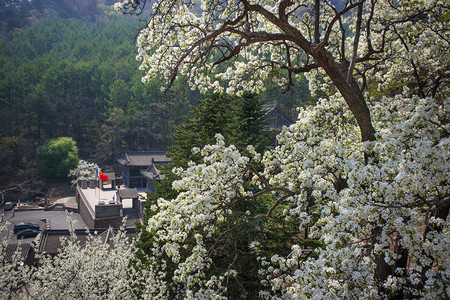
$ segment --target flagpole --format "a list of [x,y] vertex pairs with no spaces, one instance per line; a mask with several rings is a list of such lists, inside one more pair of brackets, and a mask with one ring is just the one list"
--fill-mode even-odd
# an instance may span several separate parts
[[[99,175],[99,171],[100,170],[96,169],[96,182],[97,180],[96,189],[96,195],[98,199],[99,201],[100,199],[100,188]],[[98,191],[98,196],[97,193],[97,189]]]

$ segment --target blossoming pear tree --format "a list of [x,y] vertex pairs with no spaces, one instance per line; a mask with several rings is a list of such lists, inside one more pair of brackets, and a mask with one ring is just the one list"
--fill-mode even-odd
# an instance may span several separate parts
[[[105,243],[101,236],[89,234],[85,243],[80,243],[74,231],[73,222],[69,216],[69,221],[71,236],[60,239],[62,246],[59,253],[53,256],[45,253],[36,253],[37,264],[32,266],[25,265],[20,251],[16,251],[9,261],[1,260],[0,269],[2,273],[2,278],[0,286],[0,295],[2,299],[140,299],[164,299],[166,294],[166,285],[160,280],[165,275],[156,272],[150,267],[142,267],[136,257],[137,247],[134,239],[126,235],[123,227],[111,234],[110,243]],[[5,250],[8,242],[7,229],[9,224],[5,223],[0,226],[1,242],[0,249]]]
[[9,228],[10,224],[8,221],[4,222],[4,217],[3,213],[0,217],[2,221],[0,225],[0,250],[2,254],[0,261],[0,270],[1,274],[0,287],[0,297],[3,299],[7,299],[12,296],[21,284],[22,278],[27,278],[27,273],[28,267],[23,265],[23,259],[21,251],[21,243],[19,243],[14,252],[7,258],[8,242],[10,239],[10,235]]
[[[249,157],[242,156],[233,146],[226,146],[220,135],[216,144],[203,148],[204,163],[175,171],[183,177],[172,186],[182,192],[173,200],[160,199],[153,209],[154,216],[149,220],[148,229],[155,237],[154,255],[169,260],[176,265],[172,280],[188,296],[196,298],[227,297],[227,282],[238,276],[233,269],[234,260],[229,261],[229,269],[219,276],[211,271],[221,258],[214,250],[220,235],[224,233],[223,224],[230,223],[236,206],[266,193],[274,195],[273,205],[263,213],[248,212],[241,219],[241,226],[260,220],[296,220],[300,225],[292,240],[306,234],[319,240],[323,246],[314,249],[314,255],[305,260],[302,256],[303,248],[292,242],[290,255],[275,253],[270,257],[260,257],[261,296],[288,299],[321,298],[376,298],[388,296],[434,299],[447,295],[449,238],[448,234],[449,174],[449,127],[445,120],[450,104],[448,100],[440,104],[430,98],[398,96],[394,98],[385,98],[371,106],[377,131],[377,141],[361,143],[356,122],[342,99],[335,97],[322,101],[313,108],[300,110],[298,122],[280,134],[278,147],[261,155],[255,152]],[[369,149],[377,156],[365,163],[363,153]],[[263,172],[257,172],[253,166],[256,162],[263,164]],[[249,183],[259,186],[259,190],[249,189]],[[283,203],[285,209],[276,211]]]
[[[297,122],[278,136],[278,147],[261,154],[248,147],[250,155],[244,156],[218,136],[216,144],[197,149],[203,156],[203,163],[173,170],[182,178],[172,186],[181,193],[174,199],[161,199],[153,206],[147,229],[153,236],[153,255],[163,266],[173,293],[182,298],[229,298],[231,282],[237,282],[245,296],[245,285],[237,273],[238,249],[227,262],[218,250],[226,239],[238,241],[239,229],[252,224],[263,233],[273,220],[295,221],[297,231],[288,242],[290,253],[268,253],[256,236],[247,249],[259,255],[259,295],[264,298],[286,299],[407,298],[437,299],[449,297],[448,228],[450,203],[449,178],[449,56],[448,3],[437,0],[393,1],[387,0],[333,1],[311,0],[250,1],[246,0],[224,1],[211,0],[195,1],[159,0],[153,4],[148,24],[141,30],[137,42],[144,82],[156,76],[164,76],[168,88],[179,75],[186,75],[192,88],[239,94],[264,90],[264,80],[273,80],[288,89],[293,83],[293,77],[306,72],[312,91],[321,90],[329,95],[315,106],[300,110]],[[124,0],[116,3],[116,9],[128,13],[141,13],[148,1]],[[273,201],[264,210],[242,211],[240,207],[251,201],[260,201],[266,195]],[[316,239],[319,244],[307,258],[300,241],[306,237]]]
[[[141,31],[137,39],[138,57],[141,62],[140,68],[146,71],[143,81],[160,76],[164,77],[170,86],[178,75],[187,75],[192,88],[199,88],[202,92],[211,89],[217,92],[238,93],[245,91],[257,92],[264,89],[263,81],[269,78],[282,86],[290,87],[294,75],[315,70],[325,73],[344,98],[357,121],[364,141],[374,139],[374,131],[363,92],[369,75],[381,67],[386,70],[385,76],[394,75],[405,63],[393,68],[385,62],[399,57],[398,51],[407,52],[405,58],[408,65],[414,65],[414,76],[421,77],[418,56],[424,54],[415,50],[415,39],[430,50],[425,54],[437,57],[447,49],[434,42],[434,38],[445,39],[445,1],[431,0],[393,2],[389,0],[331,1],[316,0],[298,1],[287,0],[271,1],[262,0],[256,1],[241,0],[235,1],[201,0],[195,1],[161,0],[154,2],[148,23]],[[149,1],[123,0],[115,4],[115,8],[126,13],[140,13]],[[440,84],[445,74],[439,71],[448,67],[441,63],[445,56],[432,63],[438,76],[432,86],[426,87],[432,90]]]
[[95,163],[88,162],[83,160],[79,160],[77,167],[69,171],[68,177],[73,177],[75,178],[71,181],[72,185],[75,185],[79,179],[87,179],[95,177],[96,171],[96,170],[100,170],[99,166]]

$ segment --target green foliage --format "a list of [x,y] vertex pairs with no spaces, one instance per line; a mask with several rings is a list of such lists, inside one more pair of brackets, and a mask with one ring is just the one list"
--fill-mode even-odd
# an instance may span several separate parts
[[[139,64],[135,59],[134,35],[142,25],[112,14],[101,20],[91,23],[77,19],[62,19],[40,18],[39,22],[19,30],[8,30],[5,39],[0,38],[0,137],[20,137],[24,145],[39,145],[44,140],[61,136],[72,137],[77,143],[82,158],[95,161],[101,165],[114,163],[124,150],[146,151],[166,149],[170,144],[175,127],[182,123],[189,114],[189,106],[196,104],[204,98],[198,91],[192,91],[182,84],[185,78],[174,82],[174,89],[165,95],[166,102],[176,104],[171,107],[161,100],[162,79],[154,79],[143,86],[140,72],[135,72]],[[263,103],[273,103],[273,99],[279,96],[280,90],[269,85],[268,92],[262,94],[258,99],[248,95],[242,97],[243,103],[227,96],[209,96],[218,98],[208,104],[204,103],[205,109],[213,109],[216,113],[205,115],[185,126],[191,127],[197,122],[203,136],[186,136],[187,141],[175,146],[183,148],[186,162],[192,159],[190,151],[192,147],[214,142],[214,133],[220,133],[229,137],[228,141],[244,148],[247,142],[258,148],[264,144],[260,137],[254,139],[253,128],[249,137],[234,120],[242,111],[245,101],[255,101],[259,107]],[[281,95],[280,103],[286,112],[295,117],[296,112],[291,108],[310,99],[305,78],[296,81],[303,92],[298,99]],[[112,121],[111,116],[121,108],[120,118]],[[21,154],[14,162],[30,160]],[[117,125],[121,126],[115,133],[109,130]],[[184,136],[181,128],[174,136]],[[235,132],[239,126],[241,133]]]
[[173,165],[178,166],[185,166],[190,161],[199,161],[199,155],[192,153],[192,148],[196,147],[201,148],[207,144],[215,143],[215,134],[222,134],[229,144],[233,144],[241,151],[245,151],[246,145],[253,145],[257,150],[262,152],[270,143],[270,134],[264,131],[266,124],[266,113],[263,109],[263,102],[255,95],[249,94],[245,94],[241,97],[237,97],[221,94],[211,94],[200,100],[197,106],[191,108],[191,113],[192,117],[176,128],[175,132],[172,138],[173,144],[167,154],[172,158]]
[[0,0],[0,35],[6,35],[7,32],[15,28],[20,28],[30,23],[30,13],[33,7],[30,1],[26,0]]
[[9,166],[13,165],[18,165],[20,162],[18,156],[21,149],[20,145],[22,141],[19,137],[0,137],[0,173]]
[[243,150],[249,145],[254,146],[257,152],[262,153],[266,149],[270,142],[270,139],[274,137],[271,132],[265,130],[267,125],[266,114],[267,113],[263,108],[263,102],[254,94],[245,93],[242,97],[236,99],[236,103],[232,109],[230,119],[230,127],[232,127],[232,132],[230,138],[230,143],[235,145],[238,149]]
[[68,175],[70,170],[75,168],[77,165],[79,160],[78,155],[78,149],[74,140],[69,137],[61,137],[54,139],[50,139],[37,148],[37,162],[39,171],[45,176],[51,178],[66,178]]
[[[38,24],[13,31],[8,31],[8,37],[0,40],[0,137],[20,137],[25,145],[40,145],[44,139],[65,136],[71,137],[77,142],[81,157],[93,160],[100,164],[113,163],[124,150],[162,150],[168,145],[174,126],[181,123],[194,94],[198,97],[197,92],[186,93],[183,97],[174,93],[168,94],[166,100],[178,103],[176,107],[171,107],[161,102],[160,81],[155,80],[144,86],[140,80],[140,73],[136,71],[138,64],[135,59],[134,41],[130,37],[136,32],[140,25],[113,15],[108,18],[92,23],[75,19],[41,19]],[[26,159],[23,157],[8,161],[17,167],[17,162]],[[120,125],[120,129],[115,132],[104,132],[109,130]],[[114,120],[110,119],[113,114],[121,118]],[[119,108],[123,112],[119,115],[115,113]]]
[[[266,117],[266,112],[263,108],[263,102],[255,95],[246,93],[241,97],[236,97],[220,94],[212,94],[207,96],[191,109],[191,117],[176,128],[173,138],[173,144],[168,153],[172,160],[171,165],[160,169],[166,178],[156,186],[157,194],[149,194],[144,215],[144,225],[156,213],[152,208],[156,206],[158,198],[175,199],[180,191],[172,190],[172,182],[179,178],[171,172],[171,167],[185,167],[189,161],[201,162],[199,154],[191,151],[193,147],[203,148],[207,144],[216,143],[215,135],[219,133],[224,136],[227,143],[235,145],[240,151],[245,153],[247,145],[252,145],[260,152],[264,151],[269,145],[271,136],[269,132],[265,130],[267,124]],[[282,220],[262,220],[258,222],[244,222],[246,217],[266,214],[273,204],[275,195],[265,195],[244,201],[237,201],[236,208],[222,224],[223,229],[212,232],[204,242],[207,247],[211,251],[209,255],[214,258],[215,264],[209,271],[211,275],[221,275],[230,268],[237,271],[238,278],[230,280],[228,287],[228,298],[233,299],[241,298],[242,290],[246,291],[245,297],[253,299],[258,297],[257,291],[261,288],[258,277],[258,256],[276,251],[288,255],[293,242],[292,238],[299,225],[295,223]],[[146,230],[145,226],[138,226],[141,236],[138,244],[141,251],[141,259],[152,251],[154,244],[162,242],[154,238],[154,233]],[[186,255],[196,244],[194,236],[189,236],[185,242],[186,248],[182,251],[181,256]],[[170,281],[177,264],[168,263],[166,270],[167,279]],[[193,234],[198,233],[207,235],[204,228],[197,228]],[[286,207],[279,207],[279,211]],[[232,266],[228,263],[233,260]],[[165,259],[170,262],[170,257]],[[254,187],[256,193],[258,189]]]

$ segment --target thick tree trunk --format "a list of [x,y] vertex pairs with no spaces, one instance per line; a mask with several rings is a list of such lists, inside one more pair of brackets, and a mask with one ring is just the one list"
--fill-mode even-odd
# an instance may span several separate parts
[[320,1],[315,2],[316,20],[317,25],[315,28],[316,35],[314,44],[308,41],[298,29],[289,24],[285,9],[293,4],[293,2],[287,1],[283,1],[280,5],[279,18],[259,5],[250,5],[248,1],[241,1],[249,11],[256,12],[260,14],[276,26],[289,37],[289,40],[293,42],[314,58],[318,65],[324,69],[344,98],[355,117],[361,130],[361,135],[362,141],[370,141],[375,140],[375,131],[372,125],[369,110],[359,86],[352,76],[349,83],[347,80],[348,67],[337,63],[332,55],[326,49],[323,45],[319,46],[319,28],[318,23],[320,17],[318,7]]
[[351,79],[349,83],[346,78],[347,76],[348,66],[336,63],[331,55],[323,48],[313,54],[315,59],[324,70],[333,82],[345,100],[356,119],[360,129],[362,141],[371,141],[375,140],[375,130],[372,124],[370,113],[365,100],[364,96],[361,91],[358,84],[353,77]]
[[[325,71],[340,92],[356,119],[361,132],[361,137],[362,141],[375,141],[375,130],[372,124],[370,112],[362,92],[354,78],[350,75],[350,81],[347,80],[347,75],[349,68],[348,64],[337,63],[331,55],[323,48],[312,54],[318,63]],[[387,293],[382,284],[386,281],[389,276],[399,276],[395,272],[396,268],[406,269],[408,252],[398,244],[395,250],[401,257],[392,266],[385,262],[385,256],[383,252],[375,254],[374,261],[376,265],[374,272],[374,276],[379,285],[381,293]],[[372,242],[376,243],[381,229],[379,226],[375,226],[372,231],[374,237]],[[398,299],[403,298],[403,293],[401,290],[396,293],[390,295],[389,299]],[[375,155],[372,153],[365,153],[365,159],[367,164],[369,158]]]

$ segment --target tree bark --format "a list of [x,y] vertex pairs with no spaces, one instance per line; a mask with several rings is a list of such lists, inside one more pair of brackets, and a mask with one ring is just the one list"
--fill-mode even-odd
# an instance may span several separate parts
[[358,84],[352,76],[350,82],[347,81],[347,74],[348,67],[341,63],[341,64],[336,63],[331,55],[323,48],[320,48],[317,52],[313,52],[313,56],[318,63],[325,71],[340,92],[356,119],[360,129],[362,141],[371,141],[375,140],[375,130],[372,124],[370,113],[365,100],[364,96],[361,91]]

